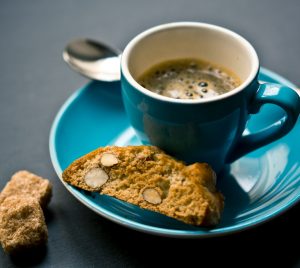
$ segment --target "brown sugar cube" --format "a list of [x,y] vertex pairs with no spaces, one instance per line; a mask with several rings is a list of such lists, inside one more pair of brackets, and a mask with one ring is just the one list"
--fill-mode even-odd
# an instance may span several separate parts
[[27,249],[42,245],[47,242],[48,234],[47,228],[42,210],[37,200],[29,197],[15,196],[9,196],[0,204],[0,242],[5,252],[10,253],[15,253]]
[[40,204],[42,208],[45,208],[49,202],[51,198],[52,192],[52,186],[49,180],[43,178],[27,171],[23,170],[14,174],[11,179],[6,185],[0,194],[0,205],[7,197],[16,195],[29,196],[35,198]]

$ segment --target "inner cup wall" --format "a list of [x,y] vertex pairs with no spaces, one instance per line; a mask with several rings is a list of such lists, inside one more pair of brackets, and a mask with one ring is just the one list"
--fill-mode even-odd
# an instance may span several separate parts
[[162,29],[145,36],[135,43],[128,55],[128,69],[134,79],[137,80],[141,74],[154,65],[162,62],[168,60],[187,58],[197,58],[217,64],[232,71],[241,79],[242,83],[246,80],[251,72],[254,63],[249,50],[248,43],[238,35],[219,27],[197,26],[186,26],[178,27],[172,28]]

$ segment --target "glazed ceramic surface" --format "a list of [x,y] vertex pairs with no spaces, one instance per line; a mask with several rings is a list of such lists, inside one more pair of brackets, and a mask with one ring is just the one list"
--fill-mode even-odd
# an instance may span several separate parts
[[[218,173],[223,169],[224,165],[230,163],[246,154],[279,138],[291,130],[297,120],[300,110],[300,98],[295,91],[283,85],[268,83],[260,84],[257,79],[259,70],[259,60],[254,48],[246,39],[231,30],[211,24],[196,22],[176,22],[156,26],[141,33],[132,39],[124,49],[121,59],[121,84],[124,107],[130,122],[136,134],[143,144],[153,144],[170,154],[189,163],[199,161],[208,163]],[[232,90],[212,98],[204,98],[196,100],[170,98],[150,91],[140,85],[137,81],[141,74],[156,64],[168,60],[180,59],[197,58],[228,68],[241,79],[241,84]],[[260,132],[248,134],[244,130],[250,114],[257,113],[262,105],[270,103],[280,106],[285,112],[282,117],[270,122]]]
[[[141,144],[130,125],[124,111],[119,83],[106,83],[92,82],[78,90],[67,100],[58,113],[53,123],[50,136],[50,153],[52,162],[58,176],[64,185],[78,200],[97,213],[121,225],[137,230],[158,235],[177,237],[194,237],[198,238],[222,235],[247,229],[268,220],[281,213],[297,202],[300,197],[300,141],[299,137],[300,129],[300,121],[298,120],[293,130],[284,137],[241,158],[225,168],[218,178],[218,187],[223,193],[226,199],[224,213],[220,224],[214,228],[210,229],[191,226],[153,212],[141,209],[135,206],[116,199],[96,193],[92,194],[75,188],[63,182],[61,176],[63,170],[77,158],[101,146],[112,145],[124,146]],[[253,133],[259,130],[282,117],[282,110],[274,105],[268,104],[263,106],[260,113],[252,116],[251,120],[247,126],[246,133]],[[259,78],[262,81],[278,83],[290,87],[296,86],[282,77],[261,67]]]

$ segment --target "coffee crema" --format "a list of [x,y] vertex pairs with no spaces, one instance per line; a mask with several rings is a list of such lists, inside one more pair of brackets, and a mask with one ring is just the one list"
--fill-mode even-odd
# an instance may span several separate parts
[[241,81],[237,75],[225,68],[212,63],[197,59],[177,59],[163,62],[156,65],[145,71],[137,80],[140,85],[153,92],[168,97],[178,99],[198,99],[209,98],[223,94],[238,87],[241,83]]

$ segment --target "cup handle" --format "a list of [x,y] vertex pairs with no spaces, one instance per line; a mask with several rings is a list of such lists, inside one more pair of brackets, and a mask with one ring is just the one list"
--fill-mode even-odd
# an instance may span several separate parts
[[289,132],[295,124],[298,118],[300,111],[300,97],[296,91],[288,87],[275,84],[268,83],[264,84],[260,84],[259,89],[258,89],[250,106],[250,114],[257,114],[263,104],[271,103],[280,106],[285,111],[285,115],[283,117],[266,128],[256,133],[252,134],[243,135],[237,143],[232,152],[227,159],[227,163],[231,163],[242,156],[258,148],[274,141],[280,138]]

